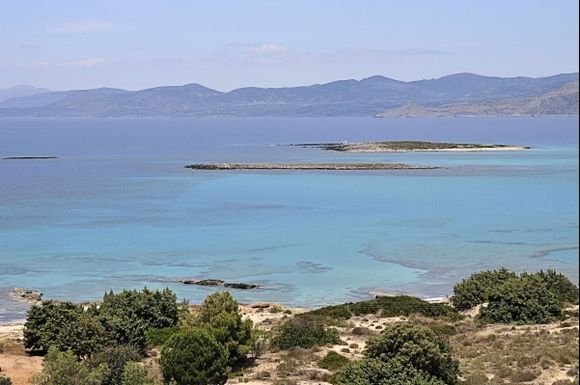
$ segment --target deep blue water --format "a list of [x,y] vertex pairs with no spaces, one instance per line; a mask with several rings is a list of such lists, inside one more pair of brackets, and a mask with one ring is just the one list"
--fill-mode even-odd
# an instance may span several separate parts
[[[213,289],[170,282],[181,278],[212,278],[264,284],[263,290],[232,292],[240,301],[269,300],[292,305],[313,306],[367,297],[374,290],[430,296],[449,295],[455,282],[477,270],[504,266],[518,271],[556,268],[578,281],[578,117],[572,118],[366,119],[353,118],[291,119],[232,119],[0,120],[0,157],[23,155],[56,155],[56,160],[0,161],[0,321],[23,317],[23,308],[8,299],[7,292],[13,286],[37,288],[48,298],[84,300],[98,299],[106,289],[171,287],[182,297],[198,303]],[[349,154],[280,146],[274,144],[333,141],[406,140],[406,139],[530,145],[530,151],[485,153],[427,153]],[[446,166],[443,170],[366,172],[256,171],[206,172],[183,169],[185,163],[249,160],[253,162],[379,161]]]

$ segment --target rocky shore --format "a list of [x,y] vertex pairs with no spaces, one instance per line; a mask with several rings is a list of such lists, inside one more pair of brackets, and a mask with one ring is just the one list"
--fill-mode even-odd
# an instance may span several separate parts
[[513,145],[497,144],[452,143],[416,141],[390,141],[351,143],[345,141],[340,143],[311,143],[293,144],[287,145],[305,148],[318,148],[324,150],[343,152],[353,152],[357,153],[364,152],[369,152],[373,153],[380,152],[466,152],[493,151],[514,151],[528,149],[530,147]]
[[202,163],[198,164],[185,165],[185,168],[197,170],[318,170],[341,171],[354,171],[377,170],[421,170],[438,169],[442,167],[428,166],[412,165],[397,163]]

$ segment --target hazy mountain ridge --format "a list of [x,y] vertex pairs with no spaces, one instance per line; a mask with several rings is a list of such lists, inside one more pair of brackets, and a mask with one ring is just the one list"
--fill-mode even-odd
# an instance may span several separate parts
[[0,89],[0,103],[4,101],[12,98],[25,97],[37,94],[46,93],[51,92],[51,90],[24,85],[19,85],[21,86],[16,86],[4,89]]
[[[328,83],[301,87],[267,88],[248,87],[225,92],[216,91],[198,84],[159,87],[135,91],[106,88],[55,92],[13,98],[0,102],[0,117],[102,117],[213,116],[384,116],[386,110],[391,111],[411,105],[427,106],[431,108],[445,108],[458,103],[473,106],[478,103],[497,103],[501,100],[513,99],[540,98],[552,92],[556,92],[567,83],[577,81],[578,73],[562,74],[541,78],[516,77],[510,78],[490,77],[467,73],[462,73],[435,79],[404,82],[380,76],[374,76],[360,80],[341,80]],[[543,114],[566,114],[557,109],[567,104],[554,98],[562,95],[553,95],[551,100],[551,107],[544,110]]]
[[553,115],[579,115],[579,84],[577,80],[565,84],[558,89],[537,96],[529,97],[505,98],[479,102],[465,102],[455,103],[438,106],[425,106],[414,103],[407,104],[401,107],[390,109],[376,115],[376,117],[436,117],[459,116],[530,116]]

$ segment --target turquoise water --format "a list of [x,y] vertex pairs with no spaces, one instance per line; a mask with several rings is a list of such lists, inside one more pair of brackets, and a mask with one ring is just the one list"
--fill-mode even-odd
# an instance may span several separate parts
[[[311,306],[369,297],[370,291],[401,292],[424,296],[448,295],[455,282],[477,270],[504,266],[518,271],[556,268],[578,281],[578,118],[456,119],[326,119],[24,120],[0,120],[0,156],[29,155],[57,155],[59,160],[0,161],[0,321],[22,317],[24,309],[8,299],[6,292],[13,286],[37,288],[51,299],[95,300],[110,289],[170,286],[181,297],[198,303],[214,289],[174,283],[181,278],[211,278],[263,284],[264,289],[232,292],[242,302],[265,300],[300,306]],[[412,139],[531,145],[530,151],[485,153],[441,153],[349,154],[274,145],[295,142],[342,141]],[[445,166],[442,170],[373,172],[253,171],[214,172],[185,170],[183,164],[212,161],[340,162],[379,161]]]

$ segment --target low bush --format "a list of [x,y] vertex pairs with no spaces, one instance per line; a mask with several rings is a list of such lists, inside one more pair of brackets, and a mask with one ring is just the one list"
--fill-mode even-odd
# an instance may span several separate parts
[[175,334],[180,330],[176,327],[166,327],[168,328],[151,329],[147,329],[146,334],[147,342],[149,346],[161,346],[165,344],[169,339],[173,335]]
[[139,361],[141,357],[137,350],[128,346],[110,346],[94,354],[88,363],[93,367],[105,366],[109,369],[103,381],[102,385],[122,385],[122,379],[125,367],[128,362]]
[[307,316],[314,317],[325,318],[333,320],[345,320],[350,318],[354,315],[361,316],[380,313],[382,317],[408,316],[412,314],[419,314],[428,317],[436,318],[447,317],[456,320],[461,318],[461,315],[453,308],[445,304],[433,303],[428,302],[415,297],[414,296],[381,296],[371,300],[325,307],[306,313]]
[[386,362],[376,359],[366,359],[354,362],[346,366],[337,374],[334,384],[337,385],[399,385],[403,384],[408,385],[446,385],[442,380],[432,377],[427,374],[412,367],[407,366],[396,360],[391,360]]
[[520,278],[512,278],[500,285],[490,293],[488,299],[489,303],[487,307],[481,309],[479,317],[486,322],[529,324],[544,323],[548,323],[560,317],[561,317],[561,310],[556,297],[545,285],[540,284],[534,277],[525,276]]
[[101,365],[95,368],[91,367],[86,361],[78,360],[76,355],[71,351],[61,352],[55,347],[50,347],[46,356],[42,372],[33,377],[32,383],[36,385],[102,385],[107,375],[109,368],[105,365]]
[[160,362],[164,378],[167,383],[174,381],[176,385],[222,385],[226,383],[227,379],[227,372],[228,352],[208,331],[201,329],[195,329],[189,331],[173,335],[167,342],[163,348],[161,354]]
[[12,383],[11,379],[5,376],[0,374],[0,385],[12,385]]
[[338,344],[340,341],[337,330],[333,328],[326,328],[323,322],[315,318],[305,317],[296,317],[289,320],[282,325],[278,333],[273,340],[273,346],[282,349],[287,349],[294,347],[310,348],[316,346],[322,346],[328,344]]
[[513,278],[517,278],[516,274],[502,267],[501,269],[483,271],[472,274],[466,279],[455,285],[453,289],[454,294],[451,300],[454,307],[460,310],[464,310],[472,308],[487,301],[490,294],[495,288],[507,280]]
[[447,340],[436,334],[427,327],[406,323],[398,323],[387,326],[379,336],[372,337],[368,340],[364,354],[368,358],[373,358],[387,362],[396,360],[402,364],[424,372],[431,376],[438,378],[448,384],[455,384],[458,380],[459,369],[458,362],[451,357],[451,348]]
[[318,366],[321,368],[333,371],[339,370],[350,362],[348,358],[334,351],[330,351],[319,361]]

